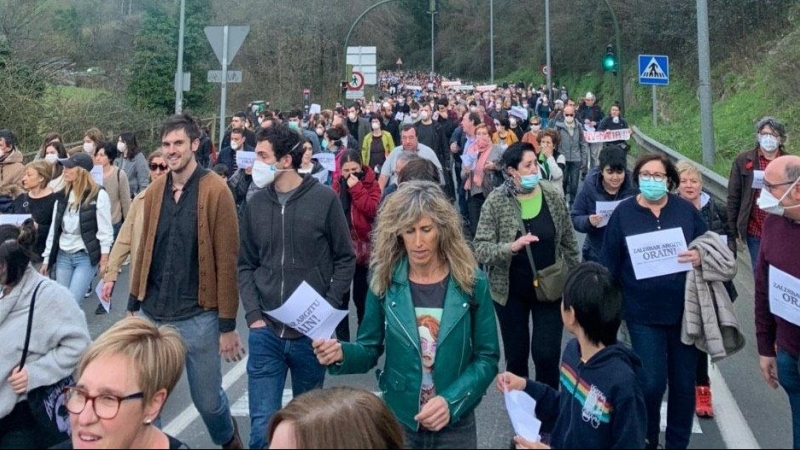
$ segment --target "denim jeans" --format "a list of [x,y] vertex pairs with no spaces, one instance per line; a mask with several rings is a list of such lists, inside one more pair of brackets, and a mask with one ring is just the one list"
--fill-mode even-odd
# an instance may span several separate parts
[[413,431],[403,426],[405,441],[405,448],[414,449],[473,449],[477,448],[477,431],[474,410],[454,424],[450,424],[438,432],[431,431],[420,427],[419,431]]
[[747,244],[752,266],[751,266],[754,274],[756,270],[756,264],[759,251],[760,247],[760,238],[748,235],[746,239]]
[[265,448],[266,440],[267,426],[272,417],[282,406],[282,399],[287,373],[291,369],[292,392],[294,397],[323,386],[325,374],[325,367],[320,365],[311,346],[311,340],[305,336],[295,339],[281,339],[269,326],[260,328],[251,328],[249,334],[249,358],[247,366],[248,381],[249,408],[251,423],[250,448]]
[[55,267],[56,273],[56,281],[60,284],[68,288],[78,305],[82,306],[84,295],[88,290],[97,271],[97,266],[91,264],[90,258],[87,252],[82,250],[75,253],[68,253],[60,249],[57,256]]
[[222,378],[221,361],[219,353],[219,320],[217,311],[208,311],[185,320],[164,322],[154,321],[159,325],[168,324],[177,329],[187,349],[186,358],[186,371],[192,400],[208,430],[214,444],[221,445],[228,443],[234,436],[234,428],[228,398],[222,387]]
[[792,417],[793,431],[793,449],[800,449],[800,362],[784,350],[778,349],[776,360],[777,369],[779,382],[786,392],[789,398]]
[[642,361],[643,376],[640,380],[647,410],[647,428],[646,437],[650,444],[658,443],[660,428],[660,407],[669,381],[666,439],[665,448],[686,448],[689,443],[695,411],[695,391],[697,352],[695,347],[683,344],[680,338],[681,326],[652,326],[634,323],[627,321],[627,325],[634,351]]

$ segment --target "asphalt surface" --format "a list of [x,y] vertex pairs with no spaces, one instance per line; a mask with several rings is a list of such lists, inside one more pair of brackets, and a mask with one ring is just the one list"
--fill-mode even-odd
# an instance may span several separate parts
[[[763,448],[791,448],[792,440],[791,418],[787,398],[782,389],[773,390],[766,385],[760,374],[755,343],[753,300],[754,281],[746,253],[739,253],[739,272],[735,281],[739,294],[735,307],[747,344],[742,351],[713,366],[711,370],[721,376],[732,394],[732,402],[725,402],[724,396],[718,393],[713,380],[712,387],[717,415],[716,419],[697,419],[694,431],[689,448],[744,448],[757,445]],[[194,414],[185,375],[168,401],[162,415],[162,427],[193,448],[214,447],[202,421]],[[513,434],[504,406],[502,396],[491,386],[476,412],[479,448],[508,448]],[[237,419],[243,441],[247,445],[250,429],[247,408],[247,379],[244,362],[228,363],[223,362],[224,383],[234,415]],[[128,289],[128,267],[124,267],[115,290],[111,314],[95,316],[94,311],[98,303],[94,294],[83,301],[91,334],[94,338],[123,316]],[[326,386],[348,385],[372,391],[378,390],[374,372],[362,375],[330,376],[326,377]],[[237,329],[246,347],[248,332],[241,309]],[[356,323],[355,314],[352,310],[350,317],[351,334],[355,337]],[[756,442],[745,439],[750,429]],[[291,398],[291,392],[286,390],[285,402]],[[741,413],[737,422],[736,405]],[[566,332],[564,338],[565,344],[570,337]],[[505,365],[501,358],[501,371]],[[536,371],[531,364],[531,374]],[[287,378],[287,388],[292,386]]]

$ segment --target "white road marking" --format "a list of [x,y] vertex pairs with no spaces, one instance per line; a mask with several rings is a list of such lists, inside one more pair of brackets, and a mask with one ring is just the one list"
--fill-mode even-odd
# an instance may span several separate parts
[[[199,417],[199,413],[192,402],[187,408],[182,411],[179,415],[163,428],[163,432],[172,436],[177,436],[195,420]],[[238,363],[229,371],[224,376],[222,382],[222,389],[227,392],[230,387],[242,377],[246,374],[248,356]]]
[[761,449],[759,445],[717,366],[713,364],[709,371],[709,375],[712,392],[712,401],[715,413],[715,421],[720,431],[723,441],[728,449]]
[[[660,430],[662,433],[666,431],[667,423],[667,402],[663,401],[661,405],[661,415]],[[696,414],[693,420],[692,430],[692,434],[703,434],[703,432],[697,417],[696,418]]]

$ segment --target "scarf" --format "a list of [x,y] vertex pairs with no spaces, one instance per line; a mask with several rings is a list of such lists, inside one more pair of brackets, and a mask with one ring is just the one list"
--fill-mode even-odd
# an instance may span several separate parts
[[471,154],[477,154],[475,167],[470,178],[465,183],[465,190],[469,190],[474,186],[482,187],[484,175],[484,167],[491,152],[492,144],[491,139],[482,137],[476,139],[474,145],[471,146],[469,150]]

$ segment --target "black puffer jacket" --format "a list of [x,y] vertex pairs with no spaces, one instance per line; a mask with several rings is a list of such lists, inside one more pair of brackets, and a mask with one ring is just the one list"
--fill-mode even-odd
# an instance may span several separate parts
[[[735,232],[729,227],[728,217],[726,208],[717,206],[713,198],[703,191],[701,197],[701,215],[709,230],[714,232],[722,236],[727,236],[728,242],[728,246],[736,257],[736,239]],[[735,288],[732,281],[724,282],[724,284],[732,301],[738,297],[738,293]]]

